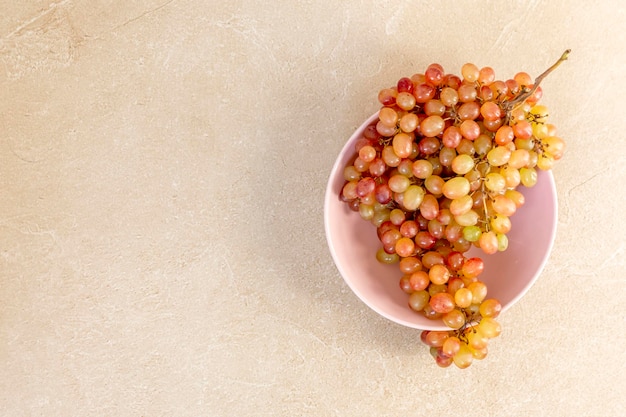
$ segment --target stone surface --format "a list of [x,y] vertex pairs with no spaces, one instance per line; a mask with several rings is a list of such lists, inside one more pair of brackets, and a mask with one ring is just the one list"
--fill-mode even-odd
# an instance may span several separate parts
[[[0,408],[3,416],[396,416],[401,415],[618,416],[626,414],[623,363],[626,335],[624,301],[626,126],[621,101],[626,94],[623,22],[626,11],[622,1],[599,2],[591,6],[563,1],[471,2],[252,1],[144,0],[139,2],[70,0],[17,2],[0,0],[0,249]],[[414,330],[394,325],[367,309],[347,288],[334,266],[324,236],[322,207],[327,175],[342,144],[363,119],[376,110],[376,91],[437,61],[455,73],[465,61],[492,66],[503,78],[521,70],[537,75],[568,47],[573,49],[570,60],[544,82],[544,99],[569,148],[555,170],[560,203],[557,241],[545,272],[526,297],[502,317],[505,334],[492,344],[488,359],[464,371],[436,368]]]

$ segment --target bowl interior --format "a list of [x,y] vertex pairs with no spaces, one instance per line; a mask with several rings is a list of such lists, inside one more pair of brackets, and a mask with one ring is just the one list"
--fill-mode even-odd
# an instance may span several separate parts
[[[376,260],[375,253],[380,246],[374,226],[360,218],[359,214],[350,210],[338,197],[344,184],[343,169],[354,156],[354,143],[361,135],[366,126],[377,119],[377,112],[361,125],[344,146],[335,163],[328,182],[325,198],[325,225],[327,240],[331,254],[342,277],[355,294],[369,307],[389,320],[408,327],[427,330],[446,330],[441,320],[430,320],[408,308],[408,297],[399,287],[400,272],[397,265],[383,265]],[[537,184],[533,188],[518,187],[525,196],[526,202],[511,218],[513,226],[508,235],[509,245],[508,250],[492,255],[484,255],[480,249],[474,248],[468,254],[482,257],[486,268],[479,278],[486,283],[489,290],[488,297],[499,299],[505,311],[523,296],[537,279],[549,257],[556,233],[557,201],[554,180],[550,172],[539,171]]]

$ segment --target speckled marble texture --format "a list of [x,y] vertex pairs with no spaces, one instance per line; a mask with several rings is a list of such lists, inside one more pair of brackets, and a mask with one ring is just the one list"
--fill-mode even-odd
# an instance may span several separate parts
[[[456,2],[373,1],[69,0],[0,1],[0,393],[1,416],[452,416],[626,416],[624,273],[625,244],[626,122],[622,102],[626,95],[625,18],[624,2],[515,1]],[[377,90],[436,61],[455,73],[465,61],[492,66],[503,78],[522,70],[537,75],[567,48],[573,49],[570,59],[544,82],[544,100],[568,145],[566,157],[554,168],[560,204],[557,240],[547,268],[527,296],[502,317],[505,333],[493,343],[488,358],[465,371],[437,368],[412,329],[396,326],[367,309],[348,289],[335,268],[325,242],[322,208],[326,180],[336,155],[353,130],[376,109]]]

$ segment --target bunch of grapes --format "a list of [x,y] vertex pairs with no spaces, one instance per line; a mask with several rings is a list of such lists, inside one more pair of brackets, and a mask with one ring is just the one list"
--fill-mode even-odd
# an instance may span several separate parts
[[432,320],[441,319],[449,331],[422,331],[421,341],[428,346],[438,365],[446,367],[453,363],[460,368],[466,368],[475,359],[483,359],[487,354],[487,342],[501,333],[501,326],[496,320],[502,308],[498,300],[487,297],[487,285],[479,279],[484,267],[482,258],[467,254],[474,245],[487,255],[506,250],[508,245],[507,233],[512,229],[511,217],[525,202],[518,186],[533,187],[537,181],[537,169],[548,170],[563,156],[565,142],[556,135],[556,127],[548,122],[547,107],[537,104],[542,96],[541,81],[568,57],[568,49],[556,63],[534,80],[522,71],[506,81],[497,80],[493,69],[468,63],[461,67],[461,76],[446,73],[440,64],[430,64],[425,72],[401,78],[394,87],[382,89],[377,96],[381,105],[377,121],[368,126],[355,145],[355,159],[344,170],[345,183],[340,196],[349,207],[375,226],[381,245],[375,256],[382,263],[399,265],[399,288],[408,294],[408,307]]

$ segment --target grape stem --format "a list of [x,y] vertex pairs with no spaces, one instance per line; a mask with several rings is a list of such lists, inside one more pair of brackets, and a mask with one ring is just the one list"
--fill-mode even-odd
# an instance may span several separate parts
[[503,109],[507,114],[511,112],[518,104],[523,103],[527,99],[533,95],[543,80],[563,62],[568,58],[571,49],[566,49],[563,53],[559,59],[551,66],[536,78],[532,87],[533,88],[524,87],[521,93],[514,99],[503,104]]

